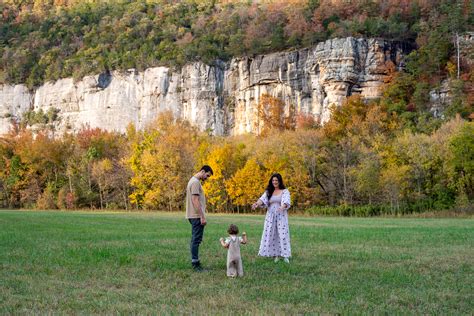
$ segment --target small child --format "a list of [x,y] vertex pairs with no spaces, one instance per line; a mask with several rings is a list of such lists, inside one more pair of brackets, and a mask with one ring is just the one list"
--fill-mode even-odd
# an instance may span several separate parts
[[243,269],[241,256],[240,251],[240,244],[247,244],[247,237],[245,232],[242,233],[242,237],[238,237],[239,230],[237,226],[233,224],[231,224],[228,229],[229,236],[225,239],[221,237],[220,242],[223,247],[228,249],[227,258],[227,276],[230,277],[243,276]]

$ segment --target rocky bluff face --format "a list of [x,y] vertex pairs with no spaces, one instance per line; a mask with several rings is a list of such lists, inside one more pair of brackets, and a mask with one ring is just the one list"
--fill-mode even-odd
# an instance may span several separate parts
[[6,133],[10,127],[12,119],[20,119],[23,113],[30,110],[47,112],[51,107],[58,111],[58,118],[54,123],[57,132],[71,131],[75,132],[85,125],[124,132],[129,122],[142,129],[154,120],[160,112],[169,110],[177,117],[188,120],[202,130],[210,130],[217,135],[233,135],[256,131],[257,105],[262,94],[269,94],[293,105],[298,113],[312,115],[322,123],[329,119],[329,108],[331,104],[340,105],[346,97],[357,93],[368,99],[380,96],[380,88],[387,74],[386,62],[391,61],[398,67],[406,52],[402,44],[376,39],[349,38],[327,40],[313,47],[289,52],[283,52],[253,57],[236,58],[228,62],[217,62],[212,66],[201,63],[186,64],[179,72],[163,67],[150,68],[142,72],[131,70],[121,72],[117,71],[85,77],[78,83],[69,78],[47,83],[32,91],[21,85],[0,85],[0,133]]

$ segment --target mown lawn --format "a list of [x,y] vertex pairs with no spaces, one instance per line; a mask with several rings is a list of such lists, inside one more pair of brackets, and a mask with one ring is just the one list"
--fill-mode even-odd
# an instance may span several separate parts
[[[293,257],[289,265],[256,256],[263,223],[262,215],[210,215],[201,250],[201,260],[209,271],[195,274],[190,268],[188,250],[190,227],[182,213],[111,213],[63,212],[0,211],[0,314],[39,313],[95,314],[99,313],[170,314],[264,314],[344,313],[357,314],[375,313],[420,314],[473,314],[474,307],[474,219],[348,218],[318,218],[290,217]],[[240,279],[228,279],[225,275],[225,250],[220,247],[218,239],[223,236],[229,223],[235,223],[248,233],[250,243],[242,248],[245,276]]]

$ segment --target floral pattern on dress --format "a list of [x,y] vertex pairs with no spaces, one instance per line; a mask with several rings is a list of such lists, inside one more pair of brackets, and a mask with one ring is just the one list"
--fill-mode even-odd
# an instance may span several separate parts
[[[291,257],[291,250],[289,230],[288,219],[288,209],[291,204],[290,192],[286,189],[278,196],[272,196],[269,200],[266,191],[260,198],[267,210],[258,256],[275,257],[279,256],[288,258]],[[283,211],[279,211],[280,206],[285,204],[289,206]]]

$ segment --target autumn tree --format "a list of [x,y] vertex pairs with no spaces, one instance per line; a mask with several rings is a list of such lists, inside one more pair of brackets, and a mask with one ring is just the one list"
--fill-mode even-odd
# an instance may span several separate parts
[[229,181],[226,182],[226,189],[234,205],[238,206],[238,210],[249,210],[251,204],[255,202],[259,198],[266,188],[266,183],[270,175],[269,172],[260,166],[255,158],[250,158],[241,169],[238,170]]
[[301,169],[297,171],[301,173],[304,169],[304,173],[307,177],[306,182],[303,187],[297,189],[301,191],[301,205],[308,206],[317,204],[319,205],[328,203],[331,186],[327,181],[328,171],[325,164],[324,141],[323,142],[324,137],[322,131],[319,129],[312,129],[310,130],[297,130],[294,135],[294,143],[297,147],[295,154],[299,155],[301,159],[297,159],[296,164],[300,164]]
[[208,165],[210,165],[214,172],[213,176],[205,182],[203,187],[205,191],[210,210],[221,211],[228,211],[232,209],[231,201],[228,193],[226,189],[226,184],[236,172],[238,170],[245,164],[245,158],[243,151],[245,145],[226,142],[223,144],[218,144],[207,156],[206,161]]
[[457,198],[459,206],[465,206],[474,200],[474,123],[470,122],[464,124],[458,132],[451,137],[449,144],[450,151],[451,153],[449,163],[451,176],[453,180],[453,184],[457,190]]
[[[115,205],[115,207],[128,208],[128,202],[123,200],[123,190],[127,191],[130,176],[125,165],[121,162],[126,152],[126,141],[124,137],[117,133],[104,131],[98,128],[83,127],[76,135],[66,135],[62,139],[70,139],[73,145],[72,150],[65,160],[65,167],[64,174],[67,179],[58,193],[58,204],[62,207],[71,208],[80,207],[101,208],[106,205]],[[105,160],[112,165],[112,169],[106,168],[103,164]],[[107,196],[104,203],[104,193]]]
[[61,139],[55,139],[45,133],[40,132],[35,135],[30,131],[26,130],[21,130],[13,139],[14,148],[13,151],[14,156],[10,166],[14,174],[17,174],[15,182],[15,186],[20,198],[20,203],[33,207],[40,196],[48,188],[48,193],[56,194],[65,181],[64,173],[66,157],[70,154],[71,150],[70,144]]
[[184,197],[186,184],[189,178],[193,174],[196,162],[195,151],[198,146],[198,132],[187,122],[174,118],[171,112],[167,112],[160,115],[154,125],[150,126],[136,142],[131,143],[132,148],[128,162],[133,174],[131,181],[134,190],[130,196],[131,202],[137,206],[149,209],[161,209],[165,208],[170,211],[181,208]]
[[268,94],[264,94],[260,96],[257,106],[256,128],[257,134],[266,135],[270,130],[274,129],[282,131],[285,130],[294,130],[296,125],[296,115],[294,105],[290,104],[286,105],[281,99],[272,96]]
[[333,203],[353,204],[355,196],[355,179],[352,171],[358,163],[360,156],[360,149],[361,143],[360,132],[362,128],[362,123],[366,117],[368,107],[360,96],[355,95],[347,99],[341,107],[332,106],[330,119],[322,128],[325,138],[322,148],[322,164],[327,168],[328,172],[326,175],[327,188],[331,188],[330,198]]
[[368,204],[370,205],[384,203],[385,201],[381,196],[381,183],[382,163],[378,153],[368,150],[362,153],[357,165],[353,166],[350,171],[350,175],[354,178],[355,182],[354,184],[357,201],[361,204]]
[[107,198],[108,190],[110,189],[111,185],[110,181],[112,172],[113,170],[113,166],[111,160],[107,158],[104,158],[93,163],[92,168],[92,175],[93,179],[97,182],[99,191],[100,205],[100,209],[104,208],[104,204],[107,205]]
[[14,206],[15,196],[15,186],[19,179],[19,167],[18,158],[14,156],[13,149],[14,151],[14,145],[12,140],[8,137],[0,137],[0,186],[1,190],[0,197],[2,206],[5,207],[10,206],[10,207]]

